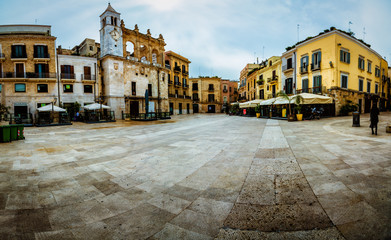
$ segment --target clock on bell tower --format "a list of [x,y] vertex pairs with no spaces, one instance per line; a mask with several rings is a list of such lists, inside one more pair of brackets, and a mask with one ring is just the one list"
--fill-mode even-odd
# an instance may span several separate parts
[[107,8],[100,16],[101,27],[100,32],[101,56],[102,57],[108,55],[120,56],[123,57],[123,50],[122,31],[120,25],[120,13],[116,12],[109,3]]

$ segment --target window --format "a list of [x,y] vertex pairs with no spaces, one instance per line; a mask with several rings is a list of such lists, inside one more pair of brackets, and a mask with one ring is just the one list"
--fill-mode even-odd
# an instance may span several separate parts
[[260,99],[264,99],[264,89],[261,89],[259,93],[260,93]]
[[93,93],[93,86],[91,85],[84,85],[84,93]]
[[225,95],[223,98],[224,103],[228,102],[227,101],[227,97]]
[[194,90],[198,90],[198,83],[193,83],[192,86],[193,91]]
[[213,84],[209,84],[209,90],[212,90],[213,92],[214,88]]
[[346,50],[340,50],[340,60],[341,62],[350,63],[350,53]]
[[182,81],[184,88],[186,85],[186,81],[188,81],[184,78],[183,77]]
[[302,79],[302,92],[307,93],[308,93],[308,79]]
[[376,77],[380,77],[380,69],[377,65],[375,68],[375,75]]
[[301,66],[300,64],[301,68],[301,73],[307,73],[308,71],[308,63],[309,59],[308,61],[309,57],[307,56],[305,56],[301,58]]
[[70,65],[61,65],[61,78],[68,79],[75,79],[74,72],[74,66]]
[[148,84],[148,96],[152,96],[152,84]]
[[214,94],[208,94],[208,101],[210,102],[214,102]]
[[49,58],[48,49],[49,48],[45,45],[35,45],[34,48],[34,58]]
[[26,85],[21,83],[17,83],[16,85],[15,83],[15,92],[26,92]]
[[183,95],[186,96],[186,91],[183,91]]
[[375,94],[378,94],[378,83],[375,83]]
[[359,91],[362,92],[363,92],[363,79],[359,79]]
[[291,69],[292,67],[292,58],[288,58],[290,59],[287,59],[287,69]]
[[198,94],[197,93],[193,93],[193,100],[198,100]]
[[48,91],[48,84],[37,84],[37,92],[40,93],[47,93]]
[[73,91],[73,85],[71,84],[65,84],[64,83],[63,88],[64,93],[72,93]]
[[321,52],[319,51],[312,54],[312,61],[311,70],[318,70],[320,69],[321,57]]
[[16,77],[20,78],[24,78],[25,77],[24,68],[24,63],[16,63],[15,66],[15,73]]
[[273,80],[277,79],[276,72],[276,70],[273,70],[272,73],[272,78]]
[[293,79],[291,78],[289,78],[285,80],[285,93],[288,94],[292,94],[293,92]]
[[365,70],[365,59],[363,57],[359,57],[358,60],[358,68],[362,70]]
[[131,88],[132,92],[132,95],[135,96],[136,94],[136,82],[132,82],[132,90]]
[[49,77],[48,75],[49,71],[49,65],[47,64],[43,64],[39,63],[41,64],[35,64],[35,73],[36,77],[40,78]]
[[0,84],[0,94],[2,91],[2,84]]
[[367,81],[367,92],[370,93],[371,89],[371,81]]
[[91,67],[87,66],[84,66],[84,73],[83,80],[89,80],[93,79],[91,77]]
[[368,67],[367,71],[370,73],[372,73],[371,68],[372,62],[368,60]]
[[259,77],[259,80],[263,80],[263,75],[262,73]]
[[341,88],[348,88],[348,75],[344,74],[341,74]]
[[90,51],[93,51],[94,49],[94,47],[92,46],[90,46]]
[[11,48],[12,52],[11,54],[11,58],[27,58],[26,50],[26,46],[24,45],[13,45]]
[[321,92],[322,82],[322,78],[319,74],[319,76],[314,76],[313,79],[313,93],[321,93],[322,91]]
[[231,86],[230,88],[229,86],[229,92],[233,91],[232,90]]

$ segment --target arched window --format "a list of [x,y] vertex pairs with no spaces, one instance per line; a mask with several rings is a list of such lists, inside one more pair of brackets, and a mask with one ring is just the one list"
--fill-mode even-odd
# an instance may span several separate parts
[[114,25],[117,26],[117,18],[114,18]]
[[186,66],[184,65],[182,65],[182,71],[183,73],[186,72]]
[[115,17],[111,16],[111,25],[114,25],[114,18]]
[[142,56],[144,57],[141,57],[141,61],[146,61],[147,60],[146,56]]
[[270,59],[269,64],[269,66],[272,66],[272,61]]
[[126,54],[127,58],[128,56],[130,57],[134,57],[134,44],[132,42],[128,41],[127,43],[126,41]]
[[154,53],[152,55],[152,61],[153,63],[157,63],[157,55],[158,54]]

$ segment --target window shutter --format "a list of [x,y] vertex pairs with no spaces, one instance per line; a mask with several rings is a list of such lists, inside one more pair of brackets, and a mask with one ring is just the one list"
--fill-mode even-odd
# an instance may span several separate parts
[[340,61],[343,61],[343,52],[344,51],[340,50]]
[[39,68],[38,64],[35,64],[35,73],[39,73]]
[[350,63],[350,53],[347,53],[347,63]]
[[317,60],[318,64],[321,62],[321,52],[318,52],[318,62]]
[[316,61],[315,58],[315,54],[313,52],[312,57],[312,63],[314,66]]
[[73,74],[74,72],[74,66],[72,64],[70,67],[70,73]]
[[34,45],[34,57],[38,57],[38,50],[36,45]]
[[65,66],[63,65],[61,65],[61,73],[64,73],[65,71]]
[[309,60],[309,56],[306,56],[306,64],[308,67]]
[[300,66],[303,67],[303,58],[301,58],[301,61]]
[[49,64],[44,64],[44,71],[45,73],[49,73]]
[[319,79],[319,86],[322,86],[322,76],[320,74]]
[[26,56],[26,46],[24,45],[22,45],[22,55],[25,56]]

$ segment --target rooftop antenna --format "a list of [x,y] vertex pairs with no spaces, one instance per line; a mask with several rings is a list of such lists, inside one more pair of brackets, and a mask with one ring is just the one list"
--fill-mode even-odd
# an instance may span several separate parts
[[297,42],[299,42],[299,30],[300,26],[301,25],[297,24]]
[[254,52],[254,64],[255,62],[256,56],[256,52]]
[[353,24],[350,20],[349,22],[349,27],[348,31],[350,34],[351,30],[351,25]]
[[365,37],[366,33],[365,30],[365,26],[363,29],[363,41],[365,41]]

